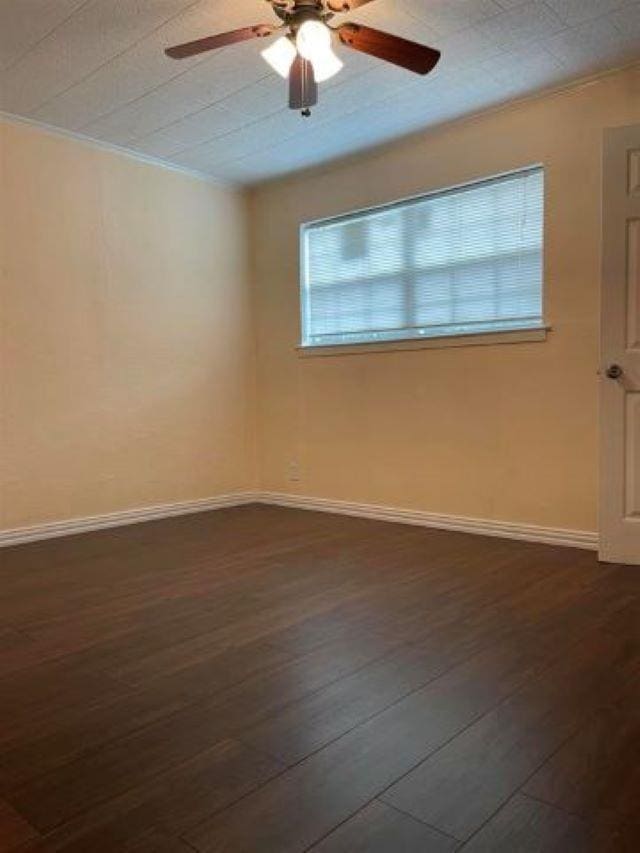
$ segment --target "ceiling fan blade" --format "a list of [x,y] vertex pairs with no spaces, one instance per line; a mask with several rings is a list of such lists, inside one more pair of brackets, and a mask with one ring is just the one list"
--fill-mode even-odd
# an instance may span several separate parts
[[171,47],[165,50],[166,55],[174,59],[181,59],[193,56],[212,50],[248,40],[271,36],[279,27],[268,25],[256,25],[251,27],[247,27],[221,34],[211,36],[183,44]]
[[332,12],[339,13],[344,13],[349,12],[373,1],[371,0],[328,0],[327,5]]
[[289,77],[289,105],[290,109],[303,110],[318,104],[318,89],[314,73],[312,64],[298,55],[292,64]]
[[337,28],[338,35],[343,44],[358,51],[371,55],[419,74],[424,75],[428,73],[435,67],[441,56],[440,52],[432,48],[371,28],[359,24],[347,23]]

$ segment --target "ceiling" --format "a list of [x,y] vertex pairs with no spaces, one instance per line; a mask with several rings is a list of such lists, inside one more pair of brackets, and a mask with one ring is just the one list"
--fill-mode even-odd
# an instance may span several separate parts
[[265,0],[0,0],[0,110],[113,144],[233,183],[248,184],[332,159],[586,74],[640,59],[640,0],[377,0],[348,17],[439,48],[444,55],[437,69],[426,79],[341,47],[337,48],[346,67],[339,75],[320,87],[320,103],[308,120],[287,108],[286,83],[271,71],[259,55],[266,42],[249,42],[181,62],[165,58],[164,47],[244,25],[276,21]]

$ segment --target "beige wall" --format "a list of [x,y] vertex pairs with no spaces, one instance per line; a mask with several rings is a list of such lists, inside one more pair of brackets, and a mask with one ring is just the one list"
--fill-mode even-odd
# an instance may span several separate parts
[[[249,239],[244,195],[24,125],[0,122],[0,431],[0,530],[255,488],[460,515],[589,530],[596,528],[600,152],[602,128],[640,121],[640,71],[636,69],[427,133],[364,156],[256,189],[250,197],[254,298],[248,286]],[[306,221],[535,163],[544,162],[547,176],[546,267],[547,320],[555,328],[547,342],[311,358],[298,358],[298,226]],[[288,479],[291,462],[300,464],[300,483]]]
[[[636,122],[640,119],[640,71],[635,69],[427,133],[366,156],[257,189],[251,198],[258,339],[258,429],[262,487],[271,490],[437,512],[587,530],[596,530],[600,163],[602,128]],[[540,162],[544,163],[547,177],[545,270],[547,318],[554,330],[547,342],[311,358],[298,358],[298,226],[303,222]],[[301,483],[288,482],[288,465],[294,459],[300,463]]]
[[0,245],[2,272],[0,346],[1,430],[0,529],[204,497],[254,487],[253,364],[250,293],[247,284],[246,206],[242,194],[22,125],[0,124]]

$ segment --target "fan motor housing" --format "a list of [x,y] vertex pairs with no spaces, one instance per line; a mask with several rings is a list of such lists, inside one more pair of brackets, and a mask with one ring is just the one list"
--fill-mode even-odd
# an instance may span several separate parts
[[322,0],[294,0],[293,6],[279,6],[274,4],[273,9],[277,16],[281,18],[290,28],[293,34],[307,21],[312,20],[325,22],[329,20],[333,17],[332,13],[325,10]]

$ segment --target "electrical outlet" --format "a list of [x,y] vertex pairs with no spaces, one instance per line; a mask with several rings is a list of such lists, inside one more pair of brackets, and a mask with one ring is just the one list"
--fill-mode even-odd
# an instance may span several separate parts
[[288,468],[288,480],[291,482],[300,482],[300,469],[299,464],[297,460],[290,460]]

